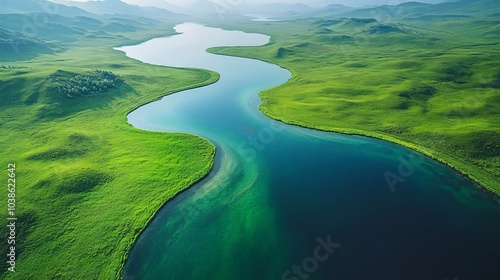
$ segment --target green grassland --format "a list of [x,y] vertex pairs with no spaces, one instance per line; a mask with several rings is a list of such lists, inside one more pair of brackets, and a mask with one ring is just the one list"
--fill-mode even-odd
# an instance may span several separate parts
[[[126,113],[138,106],[174,92],[214,82],[218,79],[217,74],[209,71],[189,69],[176,69],[147,65],[127,58],[123,53],[113,50],[112,47],[168,34],[173,26],[169,23],[151,22],[147,24],[123,23],[123,28],[129,31],[103,32],[96,30],[119,20],[99,21],[85,18],[62,18],[68,21],[86,21],[97,26],[92,28],[83,24],[75,25],[80,34],[67,32],[57,37],[59,25],[47,25],[40,28],[41,39],[32,42],[44,42],[38,53],[35,47],[27,53],[13,51],[0,68],[0,166],[4,167],[5,182],[7,186],[7,164],[16,163],[17,266],[15,274],[6,272],[6,262],[1,263],[2,279],[110,279],[117,278],[127,254],[136,238],[156,212],[165,202],[203,177],[211,170],[215,147],[207,141],[193,135],[141,131],[126,124]],[[0,211],[0,219],[6,222],[6,211]],[[7,188],[0,191],[0,196],[7,199]],[[2,242],[2,255],[6,255],[6,242]],[[4,225],[1,232],[4,237],[8,234]],[[95,91],[81,89],[95,86]],[[51,46],[51,51],[47,52],[47,46]]]
[[[383,139],[407,146],[450,165],[470,177],[490,191],[500,194],[500,67],[500,22],[496,14],[464,14],[464,3],[454,4],[443,7],[439,5],[431,10],[443,10],[443,16],[436,12],[430,19],[413,7],[401,17],[383,18],[378,12],[369,10],[360,15],[374,17],[350,18],[332,17],[297,19],[279,22],[255,23],[251,25],[223,22],[225,28],[268,34],[273,38],[267,46],[256,48],[214,48],[210,52],[256,58],[277,64],[290,70],[294,77],[284,85],[261,93],[262,102],[260,109],[268,116],[286,123],[328,131],[364,135]],[[490,8],[480,6],[482,11],[494,12],[499,10],[494,1],[468,4],[475,6],[493,4]],[[453,18],[445,15],[454,13],[459,14]]]

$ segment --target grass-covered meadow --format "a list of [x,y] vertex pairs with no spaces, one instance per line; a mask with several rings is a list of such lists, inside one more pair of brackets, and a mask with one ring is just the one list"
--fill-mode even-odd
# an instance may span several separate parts
[[[64,45],[64,49],[50,54],[38,54],[33,58],[4,63],[0,70],[0,131],[2,135],[0,144],[1,164],[5,168],[4,178],[7,185],[7,164],[16,163],[17,266],[15,274],[6,271],[6,262],[1,263],[3,279],[112,279],[117,277],[126,255],[137,236],[160,207],[176,194],[206,175],[212,167],[215,147],[207,141],[192,135],[141,131],[127,124],[125,114],[136,107],[173,92],[214,82],[218,78],[216,73],[200,70],[170,68],[146,65],[128,58],[121,52],[112,49],[116,46],[168,34],[173,26],[165,23],[149,33],[127,33],[127,37],[110,34],[100,39],[89,40],[83,36],[76,36],[77,41],[69,43],[55,38],[51,43]],[[100,90],[69,94],[64,88],[69,90],[95,86]],[[7,198],[7,189],[3,187],[0,196]],[[2,241],[2,252],[6,252],[7,243]],[[0,218],[5,221],[6,211],[1,211]],[[1,236],[9,234],[4,225]],[[19,57],[24,58],[23,53],[18,52]]]

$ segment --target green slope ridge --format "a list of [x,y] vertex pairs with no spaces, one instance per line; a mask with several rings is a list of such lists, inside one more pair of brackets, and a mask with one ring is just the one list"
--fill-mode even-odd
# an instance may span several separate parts
[[35,38],[28,37],[22,33],[16,32],[11,32],[7,30],[0,28],[0,61],[16,61],[21,57],[24,59],[29,59],[35,57],[40,54],[53,52],[49,45],[43,41]]

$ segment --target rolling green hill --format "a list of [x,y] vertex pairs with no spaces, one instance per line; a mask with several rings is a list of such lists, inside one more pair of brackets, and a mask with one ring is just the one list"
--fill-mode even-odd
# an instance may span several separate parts
[[15,0],[1,0],[2,7],[0,10],[0,14],[24,14],[37,13],[47,15],[52,15],[75,16],[90,16],[91,14],[83,10],[76,7],[70,7],[63,5],[58,4],[50,1],[42,0],[25,0],[21,1]]
[[31,58],[43,53],[52,53],[52,50],[49,45],[42,41],[37,39],[31,38],[21,33],[15,32],[11,32],[7,30],[0,28],[0,61],[14,61],[19,59],[19,56],[21,56],[25,59]]
[[84,2],[70,1],[58,0],[59,3],[69,6],[74,6],[91,13],[101,15],[113,15],[117,14],[124,15],[131,15],[152,18],[173,18],[183,16],[164,9],[153,7],[143,7],[134,5],[130,5],[126,3],[119,0],[115,0],[93,1]]
[[344,16],[361,17],[379,17],[387,20],[416,19],[420,18],[424,21],[426,17],[441,16],[441,18],[474,17],[497,16],[500,11],[500,7],[497,0],[481,0],[483,1],[463,2],[451,2],[432,5],[412,2],[389,6],[389,5],[372,8],[360,9],[346,13]]
[[498,17],[500,13],[497,0],[482,0],[480,1],[450,1],[443,3],[434,5],[425,3],[415,2],[407,2],[396,5],[385,5],[373,7],[363,7],[358,9],[354,9],[336,5],[331,5],[322,9],[315,9],[312,11],[305,11],[292,14],[277,13],[277,17],[284,20],[295,19],[315,18],[336,17],[374,18],[382,22],[393,21],[397,21],[410,19],[425,20],[429,18],[455,18],[476,16],[480,17],[485,16]]

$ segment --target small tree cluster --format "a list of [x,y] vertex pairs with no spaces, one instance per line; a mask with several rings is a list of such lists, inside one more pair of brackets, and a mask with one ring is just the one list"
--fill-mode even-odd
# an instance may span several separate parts
[[99,70],[95,70],[87,75],[77,75],[71,78],[67,78],[59,81],[59,85],[57,87],[58,92],[67,96],[70,98],[80,96],[86,96],[96,94],[103,93],[111,89],[119,87],[123,82],[121,78],[111,72]]

